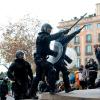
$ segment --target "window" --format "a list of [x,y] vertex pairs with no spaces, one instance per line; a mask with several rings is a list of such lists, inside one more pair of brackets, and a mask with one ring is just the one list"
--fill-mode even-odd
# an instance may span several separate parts
[[100,28],[100,23],[98,23],[97,26],[97,28]]
[[91,29],[92,29],[92,25],[91,24],[87,24],[85,27],[86,30]]
[[86,45],[86,55],[91,55],[92,53],[92,46],[90,45]]
[[100,42],[100,33],[98,33],[98,42]]
[[78,36],[77,35],[74,39],[74,43],[77,44],[81,43],[80,42],[80,37]]
[[87,34],[86,37],[86,42],[88,43],[92,42],[92,35],[91,34]]
[[75,46],[75,50],[78,56],[80,56],[80,47],[79,46]]
[[80,58],[77,58],[76,67],[80,67],[81,63],[81,62]]

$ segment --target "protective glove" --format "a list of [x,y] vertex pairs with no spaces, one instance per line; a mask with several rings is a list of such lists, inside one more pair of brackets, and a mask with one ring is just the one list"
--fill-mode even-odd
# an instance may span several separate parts
[[69,29],[62,30],[62,33],[67,34],[69,34],[67,33],[71,30],[70,29]]
[[64,30],[65,29],[61,30],[57,33],[65,34],[69,34],[67,33],[71,30],[70,29],[66,29]]
[[81,30],[82,29],[78,29],[78,30],[74,32],[78,34],[79,34]]
[[81,32],[81,31],[85,26],[85,25],[79,29],[76,31],[75,31],[77,34]]

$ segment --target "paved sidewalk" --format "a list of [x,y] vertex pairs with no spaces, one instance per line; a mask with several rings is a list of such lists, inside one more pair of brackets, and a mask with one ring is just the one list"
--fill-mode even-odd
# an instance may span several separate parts
[[67,93],[61,92],[54,95],[49,95],[51,94],[47,93],[42,94],[40,100],[100,100],[100,89],[88,89],[86,90],[75,90],[71,92]]

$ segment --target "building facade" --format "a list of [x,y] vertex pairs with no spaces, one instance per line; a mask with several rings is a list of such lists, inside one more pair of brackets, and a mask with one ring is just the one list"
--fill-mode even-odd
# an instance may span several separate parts
[[[85,65],[88,59],[91,58],[95,59],[96,61],[96,59],[94,51],[94,45],[99,44],[100,44],[100,3],[99,3],[97,4],[96,5],[96,13],[88,16],[89,17],[86,17],[79,22],[72,30],[73,31],[74,31],[80,28],[85,25],[84,29],[71,41],[71,44],[75,50],[77,54],[77,61],[76,65],[78,68],[81,64],[84,65]],[[69,28],[79,19],[75,17],[74,20],[64,21],[60,22],[59,21],[58,28],[62,29],[60,28]]]

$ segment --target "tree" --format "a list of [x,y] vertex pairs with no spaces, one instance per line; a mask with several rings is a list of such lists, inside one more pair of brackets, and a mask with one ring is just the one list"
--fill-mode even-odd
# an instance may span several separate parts
[[25,51],[26,55],[26,59],[30,62],[32,63],[33,61],[33,53],[35,49],[35,44],[36,36],[40,27],[41,23],[38,19],[31,18],[28,14],[27,16],[24,16],[24,18],[19,20],[19,21],[15,23],[11,23],[11,22],[7,25],[9,26],[4,27],[3,30],[3,39],[1,49],[1,56],[5,59],[7,63],[11,62],[15,57],[15,54],[17,50],[21,50]]

